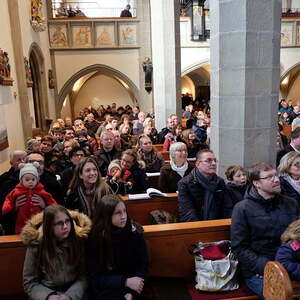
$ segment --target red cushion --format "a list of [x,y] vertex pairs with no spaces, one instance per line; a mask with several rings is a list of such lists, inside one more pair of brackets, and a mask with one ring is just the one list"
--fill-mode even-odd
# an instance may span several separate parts
[[195,287],[195,283],[188,283],[187,286],[190,295],[192,300],[214,300],[221,299],[234,298],[250,296],[254,296],[255,294],[251,291],[249,290],[245,284],[240,284],[240,288],[234,291],[223,292],[219,292],[215,293],[216,292],[210,292],[198,291]]

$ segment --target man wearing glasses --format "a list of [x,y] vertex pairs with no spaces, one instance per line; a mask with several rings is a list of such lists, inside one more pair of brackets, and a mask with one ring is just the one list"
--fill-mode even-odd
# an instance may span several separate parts
[[249,181],[251,185],[245,195],[245,199],[236,204],[233,210],[231,230],[231,240],[233,252],[237,257],[241,266],[242,274],[248,287],[262,299],[263,283],[263,276],[264,268],[267,262],[275,259],[275,255],[277,250],[280,245],[280,237],[290,223],[299,217],[299,209],[296,200],[291,198],[287,198],[280,194],[281,190],[279,179],[275,169],[270,165],[266,163],[257,163],[249,171]]
[[180,221],[183,222],[218,219],[227,218],[231,217],[232,206],[232,202],[227,191],[224,180],[220,177],[216,175],[217,161],[214,153],[210,150],[205,149],[197,152],[196,163],[196,167],[192,170],[190,174],[183,178],[178,182],[179,202],[179,207]]

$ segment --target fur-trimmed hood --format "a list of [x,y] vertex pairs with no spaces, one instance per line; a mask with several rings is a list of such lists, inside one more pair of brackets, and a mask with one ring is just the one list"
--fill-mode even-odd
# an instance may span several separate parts
[[[42,212],[35,215],[30,219],[26,222],[26,224],[22,230],[20,236],[23,242],[27,246],[34,246],[38,245],[42,238],[43,233],[42,228],[43,212]],[[77,236],[81,238],[87,238],[91,228],[92,223],[88,216],[85,215],[85,214],[74,211],[68,210],[73,220],[75,231]]]

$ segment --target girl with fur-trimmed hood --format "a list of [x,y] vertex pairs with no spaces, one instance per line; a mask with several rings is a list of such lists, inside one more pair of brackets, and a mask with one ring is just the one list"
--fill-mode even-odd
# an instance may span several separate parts
[[23,271],[23,279],[24,289],[31,300],[77,300],[84,299],[87,283],[85,275],[85,265],[83,240],[87,237],[91,227],[91,222],[89,218],[83,214],[74,211],[70,211],[59,205],[49,206],[43,212],[36,215],[27,222],[21,233],[21,237],[24,244],[28,246],[25,259]]
[[277,252],[275,260],[280,262],[285,267],[289,274],[292,280],[300,281],[300,219],[291,223],[284,233],[282,234],[281,238],[282,244],[279,248]]

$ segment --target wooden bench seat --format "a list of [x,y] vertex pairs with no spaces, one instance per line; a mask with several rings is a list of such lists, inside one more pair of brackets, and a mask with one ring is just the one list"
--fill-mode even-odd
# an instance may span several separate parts
[[285,300],[300,299],[300,282],[291,281],[287,271],[281,263],[275,261],[271,261],[266,264],[264,272],[264,285],[263,294],[266,300]]
[[[185,283],[185,280],[192,282],[195,273],[194,268],[194,257],[188,253],[189,246],[199,241],[208,242],[229,239],[230,235],[230,219],[220,220],[158,225],[150,225],[144,226],[146,242],[149,250],[150,262],[150,276],[153,278],[162,278],[159,282],[163,283],[163,279],[173,279],[178,283]],[[25,254],[25,248],[18,236],[0,236],[0,255],[1,259],[0,270],[0,299],[27,299],[25,298],[17,298],[17,295],[21,297],[23,292],[22,283],[22,271]],[[185,298],[180,296],[180,300],[190,299],[195,300],[200,300],[205,299],[201,294],[194,290],[194,295],[190,294]],[[239,297],[224,298],[226,299],[242,300],[258,299],[256,296],[250,294]],[[172,298],[166,298],[164,293],[153,294],[156,296],[155,300],[166,300]],[[170,286],[166,286],[165,289],[166,294],[170,294]],[[217,293],[216,299],[225,299],[219,297],[225,294]],[[186,292],[188,291],[188,286],[185,286]],[[177,286],[174,286],[175,291]]]
[[[195,270],[194,261],[194,256],[190,254],[188,250],[191,245],[199,241],[208,242],[230,239],[230,229],[231,219],[225,219],[223,220],[202,221],[196,222],[180,223],[157,225],[152,225],[144,226],[145,236],[150,258],[150,276],[162,278],[181,278],[183,282],[190,282],[186,287],[189,291],[190,298],[193,300],[206,300],[205,294],[211,296],[209,299],[236,299],[242,300],[259,299],[253,294],[243,285],[238,291],[230,293],[211,293],[199,292],[193,287],[194,283]],[[163,296],[161,299],[164,300]]]

